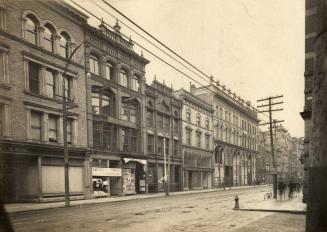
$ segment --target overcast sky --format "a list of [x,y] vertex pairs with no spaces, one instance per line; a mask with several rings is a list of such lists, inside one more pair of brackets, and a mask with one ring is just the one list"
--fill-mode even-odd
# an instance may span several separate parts
[[[256,100],[273,95],[284,94],[283,105],[284,111],[273,113],[274,118],[286,120],[283,124],[293,136],[304,136],[304,125],[299,113],[303,110],[304,100],[304,7],[304,0],[107,0],[114,6],[183,57],[208,75],[213,75],[215,79],[223,83],[234,92],[246,100],[250,100],[253,106],[257,105]],[[201,83],[206,83],[197,76],[155,48],[122,24],[132,25],[108,7],[100,0],[95,1],[103,8],[101,9],[90,1],[77,1],[82,5],[111,25],[115,22],[114,18],[102,10],[104,9],[115,15],[121,22],[122,32],[169,62]],[[168,85],[173,84],[174,90],[183,87],[188,89],[190,80],[172,69],[143,50],[144,57],[150,60],[150,64],[146,68],[146,77],[148,84],[152,81],[155,74],[158,81],[164,81]],[[98,26],[99,22],[91,17],[89,23]],[[139,54],[141,49],[135,45],[135,49]],[[267,118],[259,117],[266,120]]]

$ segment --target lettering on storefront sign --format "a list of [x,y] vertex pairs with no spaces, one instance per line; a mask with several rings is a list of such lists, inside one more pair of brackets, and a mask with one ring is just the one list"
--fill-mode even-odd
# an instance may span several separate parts
[[116,176],[118,177],[122,176],[122,169],[120,168],[103,168],[93,167],[92,170],[92,176]]

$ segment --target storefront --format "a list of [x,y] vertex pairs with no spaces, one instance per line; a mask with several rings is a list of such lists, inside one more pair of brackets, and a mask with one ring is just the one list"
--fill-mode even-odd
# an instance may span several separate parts
[[122,179],[123,177],[122,186],[123,186],[122,193],[124,195],[140,193],[146,193],[147,191],[146,181],[147,165],[147,161],[142,159],[127,158],[123,158],[122,171]]
[[[40,202],[63,201],[65,193],[64,159],[62,149],[55,146],[38,145],[25,143],[23,144],[12,144],[8,143],[3,145],[3,151],[0,155],[0,163],[6,167],[0,169],[0,177],[4,187],[1,190],[1,195],[6,196],[5,202]],[[86,150],[80,149],[70,149],[69,154],[69,187],[71,200],[84,199],[89,196],[87,175],[88,170]]]
[[184,163],[183,178],[183,182],[184,190],[205,189],[212,188],[212,176],[213,170],[212,163],[212,154],[210,153],[202,152],[198,150],[193,150],[189,149],[184,152]]
[[121,163],[119,160],[97,159],[92,159],[92,167],[91,171],[92,175],[92,197],[105,197],[115,195],[120,195],[121,191],[122,172]]
[[[149,192],[153,193],[157,192],[161,192],[165,191],[165,187],[164,180],[165,173],[163,160],[159,160],[156,162],[155,160],[151,160],[150,162],[149,160],[148,173],[148,178]],[[181,176],[182,170],[180,162],[182,162],[181,161],[171,160],[170,169],[167,164],[166,172],[167,170],[167,176],[169,176],[170,184],[170,191],[181,191],[181,181],[182,177]],[[168,174],[169,171],[169,175]]]

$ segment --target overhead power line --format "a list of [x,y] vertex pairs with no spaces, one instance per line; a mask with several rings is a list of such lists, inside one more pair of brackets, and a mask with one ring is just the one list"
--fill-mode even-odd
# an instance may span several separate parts
[[[151,55],[167,65],[176,71],[193,81],[201,86],[205,88],[214,94],[216,94],[217,93],[213,91],[209,88],[193,78],[171,64],[162,58],[152,52],[148,49],[143,46],[137,42],[133,40],[132,41],[132,42],[147,52]],[[101,19],[97,16],[88,10],[84,7],[77,3],[73,0],[69,0],[73,3],[88,14],[92,16],[102,22],[110,28],[114,30],[114,27],[113,27],[102,19]],[[122,36],[128,40],[130,40],[132,39],[122,33],[120,33]],[[256,109],[252,106],[250,104],[250,107],[256,111]],[[262,113],[260,113],[266,117],[268,117],[268,116]],[[218,89],[217,87],[213,85],[214,87]],[[242,101],[245,103],[245,102],[243,99]],[[142,36],[141,36],[142,38],[144,37]],[[186,60],[184,59],[183,59],[181,60]],[[194,66],[192,65],[191,65],[192,67]]]

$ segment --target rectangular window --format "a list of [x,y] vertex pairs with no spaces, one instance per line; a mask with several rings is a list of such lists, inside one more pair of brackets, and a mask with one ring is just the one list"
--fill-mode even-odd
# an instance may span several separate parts
[[72,119],[67,118],[69,119],[66,120],[66,124],[67,138],[67,143],[70,144],[71,144],[72,140]]
[[209,119],[206,119],[205,123],[205,127],[208,131],[209,129],[209,125],[210,127],[209,123]]
[[137,132],[135,129],[125,128],[123,129],[122,130],[122,148],[124,152],[135,152],[138,150],[137,143]]
[[57,116],[51,115],[49,115],[48,120],[49,138],[49,142],[57,142],[57,120],[58,120]]
[[31,137],[33,140],[37,140],[40,141],[41,139],[41,113],[35,111],[31,111]]
[[136,114],[137,114],[136,110],[136,106],[132,104],[130,106],[130,122],[136,123],[136,117],[137,119]]
[[174,126],[174,133],[178,133],[179,129],[178,120],[176,119],[173,120]]
[[110,97],[108,95],[102,94],[101,103],[101,114],[104,115],[109,116],[110,114]]
[[110,63],[106,63],[105,68],[105,79],[109,80],[113,80],[114,69],[112,65]]
[[163,155],[163,137],[158,137],[158,142],[157,146],[158,152],[159,155]]
[[210,136],[206,135],[205,138],[205,143],[206,149],[210,149]]
[[102,147],[102,141],[101,143],[102,139],[101,140],[102,132],[102,124],[97,122],[94,122],[93,125],[93,143],[94,147],[98,149]]
[[99,64],[98,59],[92,56],[89,57],[90,72],[94,74],[99,75]]
[[121,119],[125,121],[128,121],[128,107],[127,103],[122,102],[121,111]]
[[135,90],[133,91],[138,91],[139,87],[138,78],[135,76],[133,76],[131,80],[131,89]]
[[187,145],[191,145],[191,131],[192,130],[186,129],[186,141]]
[[28,63],[29,77],[29,88],[32,93],[39,94],[40,90],[39,89],[39,78],[40,66],[38,64],[31,62]]
[[170,118],[168,117],[164,117],[164,128],[165,130],[169,130],[170,126]]
[[196,133],[196,144],[199,149],[201,146],[201,134],[200,133]]
[[163,115],[159,114],[157,114],[157,127],[161,129],[163,128]]
[[146,116],[147,126],[152,127],[153,125],[153,112],[148,110],[147,109]]
[[96,93],[92,92],[92,113],[95,114],[99,115],[100,113],[100,104],[99,93]]
[[5,52],[0,51],[0,83],[9,84],[8,69],[8,54]]
[[65,95],[66,99],[70,99],[71,100],[72,83],[72,79],[70,77],[64,76],[63,79],[65,82]]
[[196,119],[196,125],[199,126],[201,125],[201,120],[200,116],[197,116]]
[[115,137],[116,139],[115,133],[114,126],[110,124],[104,124],[103,129],[103,149],[106,150],[110,151],[114,151],[115,145]]
[[165,152],[167,157],[168,157],[170,153],[169,148],[170,148],[169,143],[169,139],[165,139]]
[[125,87],[128,87],[128,80],[127,73],[123,70],[121,70],[120,75],[120,83],[119,81],[120,85],[121,85]]
[[53,98],[55,97],[55,76],[53,72],[47,69],[45,72],[45,93],[48,97]]
[[190,123],[191,121],[191,113],[190,112],[186,112],[186,121]]
[[154,149],[153,150],[154,146],[154,136],[149,134],[147,134],[147,151],[149,154],[153,153]]
[[176,156],[178,156],[178,149],[179,151],[178,147],[179,149],[179,144],[177,140],[174,140],[174,156],[178,157]]

